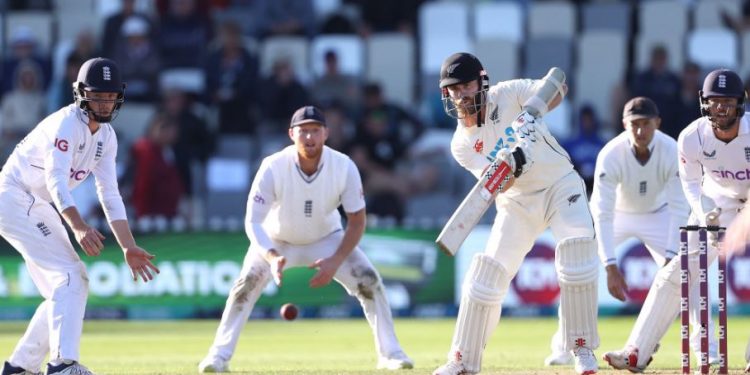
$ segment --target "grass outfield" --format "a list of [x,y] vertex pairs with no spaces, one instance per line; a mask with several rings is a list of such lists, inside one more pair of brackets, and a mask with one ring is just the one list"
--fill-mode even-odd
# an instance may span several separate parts
[[[251,321],[245,326],[231,366],[233,373],[248,374],[381,374],[385,372],[374,370],[376,362],[371,333],[364,319],[345,320],[302,320],[291,322],[272,320]],[[160,321],[156,322],[90,321],[86,322],[82,345],[82,362],[99,374],[193,374],[212,341],[218,321],[204,320],[200,321]],[[549,339],[556,327],[556,319],[504,319],[494,334],[485,353],[483,374],[573,374],[572,368],[546,368],[541,364],[548,353]],[[415,370],[395,372],[407,374],[426,374],[443,363],[452,335],[455,319],[398,319],[396,329],[403,346],[416,363]],[[739,374],[744,366],[744,353],[750,331],[750,317],[729,317],[729,342],[731,373]],[[662,342],[662,347],[649,369],[649,373],[666,374],[679,374],[679,353],[678,324],[674,324]],[[602,342],[596,356],[622,346],[634,321],[634,317],[601,319],[599,326]],[[2,322],[0,326],[0,358],[7,358],[25,328],[26,322]],[[605,369],[601,360],[601,374],[626,374]]]

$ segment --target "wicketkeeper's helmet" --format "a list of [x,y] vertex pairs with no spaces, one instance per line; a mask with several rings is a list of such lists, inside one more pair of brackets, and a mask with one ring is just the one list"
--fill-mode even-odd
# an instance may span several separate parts
[[[85,114],[90,115],[98,122],[109,122],[115,117],[124,101],[124,92],[126,85],[122,82],[119,69],[115,62],[106,58],[97,57],[87,60],[81,67],[78,74],[77,81],[72,84],[73,88],[73,94],[76,104]],[[109,114],[97,113],[91,109],[89,104],[92,100],[85,94],[89,92],[118,93],[114,108]]]

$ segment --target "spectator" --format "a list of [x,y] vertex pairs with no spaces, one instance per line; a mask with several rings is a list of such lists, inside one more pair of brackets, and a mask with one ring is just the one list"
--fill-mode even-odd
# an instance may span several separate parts
[[118,62],[123,79],[127,84],[127,90],[128,100],[151,103],[157,99],[158,87],[158,78],[161,66],[160,58],[153,42],[150,38],[148,22],[141,17],[131,16],[122,25],[122,36],[126,39],[116,47],[114,53],[114,60]]
[[367,37],[373,33],[384,32],[402,32],[410,35],[414,35],[417,25],[417,17],[418,9],[425,0],[384,0],[378,1],[356,0],[349,1],[360,5],[362,17],[362,22],[360,26],[360,33],[363,37]]
[[159,46],[164,68],[201,68],[205,65],[206,47],[212,38],[212,28],[208,14],[200,12],[195,0],[170,0],[167,12],[161,17],[159,39]]
[[176,164],[176,156],[172,148],[175,144],[179,136],[179,125],[174,119],[166,115],[157,115],[151,122],[145,135],[133,144],[130,154],[133,182],[131,197],[131,202],[135,211],[136,218],[147,216],[160,216],[171,218],[177,216],[180,202],[185,190],[179,170]]
[[257,6],[258,18],[258,37],[262,39],[275,35],[295,35],[309,37],[313,37],[316,16],[312,0],[258,0]]
[[3,161],[15,145],[19,141],[43,119],[46,114],[46,99],[41,86],[41,70],[36,62],[32,60],[25,60],[20,63],[15,71],[14,84],[14,89],[6,94],[2,100],[2,135]]
[[385,115],[385,119],[387,126],[387,131],[389,136],[398,138],[401,143],[408,144],[412,144],[424,132],[424,124],[414,115],[395,104],[386,101],[379,84],[375,83],[369,83],[363,87],[363,112],[361,118],[365,118],[372,112],[379,112]]
[[86,28],[77,34],[74,42],[73,49],[70,53],[71,55],[75,55],[77,59],[84,61],[99,55],[96,44],[96,37],[94,33],[90,28]]
[[361,98],[360,94],[361,90],[359,83],[355,77],[342,73],[339,68],[339,61],[337,53],[333,50],[327,50],[324,55],[324,61],[325,71],[312,85],[311,91],[314,101],[318,103],[323,107],[335,101],[344,105],[346,110],[350,113],[354,113],[360,103]]
[[258,82],[258,65],[257,58],[251,54],[245,47],[240,25],[233,21],[228,21],[221,26],[220,39],[220,46],[209,54],[206,70],[207,90],[211,103],[217,107],[219,119],[219,133],[226,134],[254,134],[256,130],[256,116],[258,99],[254,90]]
[[702,83],[701,78],[702,75],[700,66],[692,62],[687,62],[683,68],[681,78],[681,101],[682,107],[679,125],[682,129],[692,122],[696,118],[701,117],[700,107],[698,93],[701,88]]
[[326,144],[334,150],[347,154],[350,144],[354,137],[356,129],[352,120],[342,106],[338,102],[334,102],[324,109],[324,113],[328,130],[328,137]]
[[47,53],[38,50],[37,40],[31,29],[27,26],[19,26],[14,29],[10,36],[10,52],[7,54],[3,63],[2,76],[0,97],[12,89],[15,82],[16,70],[20,63],[27,60],[32,60],[37,63],[40,70],[39,83],[41,88],[46,88],[51,77],[51,64]]
[[59,78],[52,82],[47,94],[47,113],[52,113],[61,107],[73,102],[72,84],[77,80],[78,71],[85,60],[80,59],[76,54],[71,54],[67,57],[62,77]]
[[214,149],[214,135],[210,132],[204,119],[193,110],[193,97],[189,94],[178,89],[169,89],[163,92],[161,110],[179,125],[179,135],[174,147],[176,158],[176,165],[180,173],[186,198],[190,198],[194,196],[192,180],[193,180],[192,165],[204,165],[206,161]]
[[589,105],[584,105],[579,112],[578,121],[578,133],[564,142],[562,146],[569,154],[576,169],[584,180],[587,190],[588,196],[591,196],[595,174],[594,174],[597,156],[602,148],[605,144],[599,133],[600,125],[599,120],[593,107]]
[[134,16],[142,19],[148,23],[149,36],[153,41],[156,33],[150,18],[144,13],[136,11],[135,4],[137,0],[121,0],[121,7],[120,11],[108,17],[105,22],[101,45],[104,56],[108,57],[112,57],[118,45],[124,43],[125,39],[122,33],[123,23],[129,18]]
[[686,124],[681,124],[681,82],[679,77],[673,72],[669,70],[668,63],[668,52],[664,46],[658,45],[652,49],[649,67],[644,71],[637,74],[631,86],[631,91],[632,96],[643,96],[651,98],[657,105],[660,110],[662,121],[660,130],[665,133],[676,139],[680,132]]
[[280,133],[285,128],[281,125],[286,123],[296,109],[306,105],[309,101],[309,96],[307,88],[297,79],[291,63],[287,58],[281,57],[274,62],[271,76],[264,79],[261,85],[261,101],[264,119],[268,122],[263,126]]

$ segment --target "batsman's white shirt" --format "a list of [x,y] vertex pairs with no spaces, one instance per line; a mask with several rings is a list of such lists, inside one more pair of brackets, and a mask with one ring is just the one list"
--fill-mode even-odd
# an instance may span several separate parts
[[[519,79],[500,82],[489,89],[487,96],[487,104],[484,125],[467,128],[459,122],[451,143],[452,154],[459,164],[477,176],[495,159],[499,150],[503,148],[512,148],[517,141],[514,129],[515,121],[527,99],[534,95],[541,81],[526,79]],[[513,186],[503,194],[507,196],[515,196],[522,192],[539,191],[552,185],[564,176],[573,172],[573,166],[567,153],[552,135],[543,121],[537,121],[536,131],[540,136],[531,156],[534,162],[531,169],[515,181]]]
[[738,212],[747,198],[747,192],[750,187],[750,119],[747,114],[740,119],[738,136],[727,144],[715,137],[709,120],[705,117],[698,118],[685,128],[680,134],[678,141],[680,173],[684,192],[692,210],[700,221],[705,219],[700,197],[704,195],[712,199],[717,206],[723,208],[720,217],[721,225],[729,225],[721,219],[730,211]]
[[615,248],[619,243],[632,236],[636,237],[643,241],[652,253],[656,252],[659,256],[671,258],[677,255],[679,227],[687,223],[689,207],[682,191],[678,174],[677,142],[657,129],[649,146],[651,156],[644,165],[636,159],[633,146],[625,131],[606,144],[597,157],[593,190],[590,205],[597,235],[600,258],[605,265],[616,263]]
[[[347,156],[326,146],[323,149],[317,172],[309,177],[300,169],[296,147],[291,145],[281,151],[267,157],[263,160],[254,180],[249,195],[246,222],[246,230],[252,242],[260,245],[262,249],[267,250],[273,247],[272,241],[279,241],[294,245],[302,245],[314,243],[333,233],[342,229],[341,218],[337,208],[342,204],[345,211],[351,213],[357,212],[365,207],[365,203],[360,175],[353,161]],[[257,230],[260,223],[263,230]]]
[[81,120],[86,118],[75,105],[71,104],[48,116],[19,143],[3,167],[0,176],[0,183],[14,185],[48,202],[53,202],[60,212],[75,204],[70,191],[79,185],[91,174],[95,175],[98,196],[107,217],[110,221],[126,218],[125,208],[118,188],[115,161],[117,150],[117,139],[113,129],[109,123],[103,123],[97,132],[92,134],[86,124]]

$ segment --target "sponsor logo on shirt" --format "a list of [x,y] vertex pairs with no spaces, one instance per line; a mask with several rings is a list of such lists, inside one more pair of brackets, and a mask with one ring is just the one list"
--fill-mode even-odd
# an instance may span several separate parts
[[259,194],[261,193],[256,193],[253,198],[253,201],[260,204],[265,204],[265,199]]
[[85,147],[85,143],[83,143],[79,145],[78,149],[78,153],[82,153],[84,151]]
[[494,122],[498,120],[499,116],[499,106],[495,106],[495,107],[491,113],[490,116],[490,120]]
[[89,172],[88,170],[75,170],[71,168],[70,171],[70,178],[75,180],[77,181],[81,181],[85,179]]
[[712,170],[711,173],[717,178],[730,180],[741,181],[750,180],[750,169],[746,169],[744,170],[733,171],[725,170]]
[[580,198],[581,194],[574,194],[567,198],[569,205],[571,205],[577,202],[578,199]]
[[716,150],[713,150],[713,151],[709,153],[710,152],[702,151],[702,152],[705,158],[710,159],[715,159],[716,154]]
[[54,146],[63,152],[67,152],[69,147],[69,142],[67,141],[68,140],[55,138],[54,142]]

